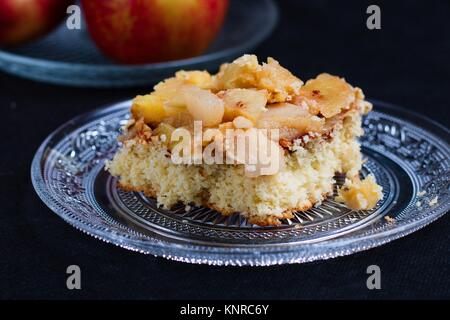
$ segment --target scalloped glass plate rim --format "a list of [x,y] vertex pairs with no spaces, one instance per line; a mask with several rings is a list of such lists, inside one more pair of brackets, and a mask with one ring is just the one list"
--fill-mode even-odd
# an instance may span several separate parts
[[[235,248],[228,246],[208,246],[185,243],[174,243],[149,237],[133,230],[134,235],[140,235],[143,240],[129,238],[129,233],[113,231],[107,232],[97,229],[93,224],[83,223],[60,212],[58,208],[57,201],[45,192],[46,187],[41,173],[40,166],[47,145],[59,132],[85,117],[96,114],[100,117],[104,113],[108,113],[115,109],[120,109],[127,100],[103,108],[99,108],[71,119],[52,132],[42,143],[34,156],[31,167],[31,173],[32,183],[41,200],[53,211],[67,222],[77,229],[96,238],[129,250],[160,256],[174,260],[193,263],[223,265],[257,265],[266,266],[275,264],[296,263],[333,258],[367,250],[394,240],[412,233],[424,227],[442,216],[450,210],[450,202],[440,203],[428,211],[428,215],[411,218],[391,229],[367,235],[347,236],[343,238],[336,238],[315,243],[297,245],[293,243],[278,244],[264,247],[264,251],[251,246],[246,247],[242,246]],[[418,120],[434,129],[431,135],[438,136],[437,132],[449,136],[450,132],[446,127],[422,115],[391,104],[374,100],[370,100],[378,106],[405,115],[414,120],[412,123],[416,125]],[[298,254],[302,251],[314,250],[319,248],[333,250],[329,253],[325,253],[305,259],[300,255],[283,259],[282,254]],[[259,257],[266,254],[276,254],[278,259],[269,261]],[[205,253],[219,255],[216,260],[200,256]],[[360,243],[360,245],[350,249],[344,247],[353,243]],[[254,259],[238,262],[236,255],[241,259]],[[170,245],[171,254],[164,253]],[[180,254],[172,254],[176,249]]]

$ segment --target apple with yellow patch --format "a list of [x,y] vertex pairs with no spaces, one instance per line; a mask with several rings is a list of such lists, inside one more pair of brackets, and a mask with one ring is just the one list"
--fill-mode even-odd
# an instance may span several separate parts
[[8,46],[19,45],[35,39],[46,34],[56,27],[66,16],[67,7],[73,3],[73,0],[0,0],[0,45]]
[[108,56],[121,63],[128,64],[140,64],[181,59],[199,55],[204,52],[215,37],[223,23],[229,0],[114,0],[102,1],[82,0],[83,9],[90,34],[101,51]]

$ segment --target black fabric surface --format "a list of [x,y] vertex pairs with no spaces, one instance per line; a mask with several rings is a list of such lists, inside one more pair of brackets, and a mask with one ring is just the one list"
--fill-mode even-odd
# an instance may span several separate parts
[[[420,231],[381,247],[346,257],[306,264],[259,268],[241,267],[215,267],[184,264],[131,252],[92,238],[66,224],[41,202],[33,190],[29,173],[32,156],[45,137],[62,123],[79,114],[100,106],[132,97],[136,94],[149,91],[151,87],[120,90],[70,88],[47,85],[0,74],[0,103],[3,131],[0,156],[0,298],[51,298],[176,299],[261,298],[267,299],[402,298],[450,298],[450,216],[445,216]],[[364,1],[299,0],[295,1],[279,1],[281,11],[280,22],[274,34],[255,51],[260,57],[273,56],[304,80],[324,71],[344,76],[351,83],[364,89],[366,96],[400,105],[428,116],[449,127],[450,51],[450,1],[378,1],[382,11],[382,30],[370,31],[366,28],[366,8],[371,3]],[[66,290],[66,267],[72,264],[80,265],[82,272],[82,290]],[[373,264],[380,266],[382,274],[382,290],[369,291],[366,287],[366,268]]]

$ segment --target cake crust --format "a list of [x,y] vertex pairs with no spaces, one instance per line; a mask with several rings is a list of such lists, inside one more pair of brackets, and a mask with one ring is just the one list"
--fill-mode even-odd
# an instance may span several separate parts
[[[276,226],[282,224],[281,220],[286,219],[290,219],[294,217],[293,214],[295,212],[302,211],[306,211],[310,209],[313,205],[311,201],[307,200],[305,204],[301,206],[293,208],[288,208],[283,212],[279,215],[275,216],[269,213],[264,215],[257,215],[249,214],[245,216],[250,223],[261,226]],[[128,184],[120,183],[119,181],[118,186],[119,188],[127,192],[142,192],[146,196],[151,198],[155,198],[157,194],[153,189],[147,186],[135,186]],[[235,214],[240,214],[239,212],[235,212],[219,207],[212,203],[206,201],[201,203],[203,206],[209,208],[218,212],[224,216],[229,216]],[[323,197],[324,199],[327,194],[324,194]]]

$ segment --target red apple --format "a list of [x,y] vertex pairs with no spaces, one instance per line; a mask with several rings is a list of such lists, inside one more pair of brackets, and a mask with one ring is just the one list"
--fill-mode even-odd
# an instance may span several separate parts
[[110,0],[106,1],[98,0],[82,0],[83,10],[89,31],[97,46],[108,56],[119,62],[129,64],[138,64],[173,60],[192,57],[203,53],[215,37],[223,23],[228,6],[228,0]]
[[74,0],[0,0],[0,45],[18,45],[30,41],[51,31],[65,17],[67,8]]

